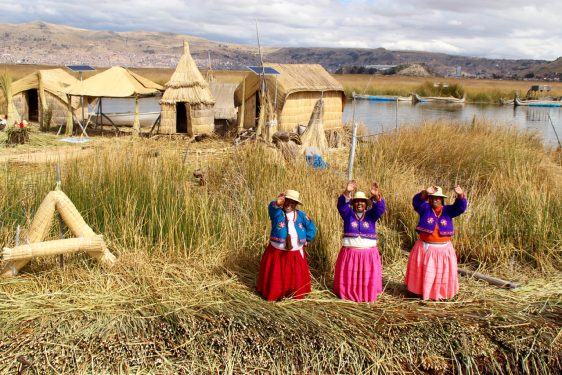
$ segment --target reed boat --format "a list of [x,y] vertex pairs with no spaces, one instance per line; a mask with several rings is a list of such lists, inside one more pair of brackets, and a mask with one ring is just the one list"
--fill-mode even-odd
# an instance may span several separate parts
[[562,107],[562,101],[560,100],[555,100],[533,99],[521,99],[517,97],[514,100],[514,105],[519,106],[542,107]]
[[398,96],[376,95],[367,95],[357,94],[353,93],[352,95],[353,99],[364,100],[376,101],[387,102],[394,102],[399,101],[408,102],[412,101],[412,96],[402,97],[404,96]]
[[465,97],[459,99],[451,96],[447,97],[422,97],[417,94],[413,94],[412,99],[413,104],[420,103],[434,103],[457,104],[464,104],[465,102]]
[[[109,125],[129,127],[133,127],[134,117],[134,113],[106,113],[104,112],[100,117],[99,114],[92,114],[90,120],[92,124]],[[139,121],[142,128],[151,128],[157,119],[161,112],[144,112],[139,114]]]

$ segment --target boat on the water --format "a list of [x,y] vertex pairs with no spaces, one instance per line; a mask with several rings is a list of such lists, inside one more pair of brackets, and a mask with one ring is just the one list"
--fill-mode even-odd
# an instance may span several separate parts
[[434,103],[457,104],[461,104],[465,103],[465,97],[461,98],[456,98],[452,96],[446,97],[424,97],[420,96],[417,94],[413,94],[412,99],[413,104],[420,103]]
[[534,99],[521,99],[517,96],[514,100],[514,105],[518,106],[541,107],[562,107],[562,101],[560,100],[556,100]]
[[394,102],[399,101],[408,102],[412,101],[412,96],[402,97],[404,96],[398,96],[376,95],[369,95],[357,94],[353,93],[352,95],[353,99],[364,100],[376,101],[385,102]]

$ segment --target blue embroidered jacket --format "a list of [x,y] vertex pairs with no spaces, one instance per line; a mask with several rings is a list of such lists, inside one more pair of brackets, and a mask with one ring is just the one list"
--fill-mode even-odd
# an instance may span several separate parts
[[442,210],[441,215],[437,216],[431,207],[429,203],[421,198],[422,194],[421,192],[413,196],[413,206],[420,217],[416,230],[418,233],[422,232],[432,234],[435,228],[435,224],[437,223],[440,236],[454,236],[453,218],[460,215],[466,211],[468,203],[466,198],[457,198],[453,205],[445,205]]
[[[270,238],[270,241],[280,244],[284,244],[288,233],[288,229],[286,226],[285,215],[282,208],[278,207],[275,200],[268,205],[268,211],[272,226]],[[302,211],[296,210],[295,220],[294,221],[295,227],[298,237],[298,244],[303,245],[312,240],[315,236],[317,230],[312,220]]]
[[371,198],[372,207],[365,211],[365,213],[361,219],[358,218],[348,202],[347,203],[346,198],[343,194],[338,198],[337,207],[339,212],[344,222],[344,237],[360,237],[370,239],[376,239],[376,221],[381,217],[385,210],[385,203],[384,198],[377,202]]

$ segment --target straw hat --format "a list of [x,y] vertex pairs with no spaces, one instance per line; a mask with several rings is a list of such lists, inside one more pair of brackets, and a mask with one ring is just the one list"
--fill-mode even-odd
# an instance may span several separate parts
[[367,207],[371,206],[372,203],[370,199],[368,198],[364,192],[358,191],[356,192],[355,192],[352,199],[351,200],[352,205],[354,201],[357,200],[364,200],[367,205]]
[[302,205],[303,204],[300,200],[300,193],[298,192],[299,191],[287,189],[285,193],[285,199],[289,199],[294,201]]
[[442,188],[438,186],[435,186],[435,193],[429,194],[429,196],[440,197],[447,198],[447,195],[444,195],[443,192]]

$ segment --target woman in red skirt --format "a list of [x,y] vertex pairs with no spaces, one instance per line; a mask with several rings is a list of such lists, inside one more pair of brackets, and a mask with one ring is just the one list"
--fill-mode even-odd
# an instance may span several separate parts
[[268,211],[272,226],[269,244],[262,257],[258,279],[257,290],[267,301],[275,301],[285,297],[304,298],[311,290],[311,281],[309,267],[303,250],[314,237],[316,233],[316,228],[313,222],[304,212],[297,210],[297,205],[301,203],[299,193],[294,190],[287,190],[269,204]]
[[442,188],[438,186],[432,186],[415,195],[413,199],[413,207],[419,215],[419,220],[416,230],[419,234],[419,238],[414,245],[408,259],[405,281],[408,291],[419,296],[423,299],[439,300],[451,298],[457,294],[459,289],[457,271],[457,258],[450,239],[454,234],[453,219],[466,211],[468,202],[465,194],[460,186],[455,187],[456,198],[454,204],[446,206],[444,200],[447,196],[443,194]]

